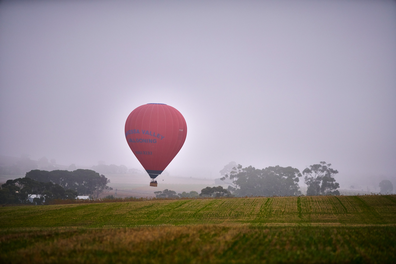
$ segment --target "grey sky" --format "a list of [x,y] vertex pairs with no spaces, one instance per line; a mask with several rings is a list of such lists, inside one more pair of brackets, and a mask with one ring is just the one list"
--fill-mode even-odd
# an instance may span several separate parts
[[0,155],[19,156],[24,153],[35,159],[44,156],[55,159],[60,164],[96,164],[99,160],[130,167],[142,168],[128,147],[124,135],[124,126],[127,116],[134,108],[149,102],[166,103],[178,109],[187,120],[188,134],[184,147],[167,169],[171,172],[187,174],[196,171],[214,176],[230,161],[262,168],[273,165],[293,166],[303,170],[306,166],[323,160],[330,163],[344,175],[395,175],[396,153],[396,1],[341,1],[33,1],[1,1],[0,9]]

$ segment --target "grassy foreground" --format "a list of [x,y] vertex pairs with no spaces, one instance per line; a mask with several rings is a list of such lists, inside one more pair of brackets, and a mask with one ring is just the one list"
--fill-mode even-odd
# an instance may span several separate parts
[[0,263],[264,263],[396,263],[396,195],[387,196],[368,196],[245,198],[182,200],[161,200],[107,203],[39,206],[0,207]]

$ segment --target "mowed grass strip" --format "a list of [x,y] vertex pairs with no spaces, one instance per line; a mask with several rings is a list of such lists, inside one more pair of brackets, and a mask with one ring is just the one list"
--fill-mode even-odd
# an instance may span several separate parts
[[0,230],[0,263],[7,263],[265,263],[393,263],[396,258],[396,226],[386,226],[356,227],[349,226],[339,227],[314,226],[308,227],[297,226],[293,227],[251,227],[239,225],[232,226],[214,225],[194,225],[190,226],[174,226],[152,227],[84,229],[56,229],[19,231],[13,230]]
[[129,227],[153,225],[178,225],[211,224],[251,224],[255,225],[284,224],[298,225],[303,224],[364,225],[391,225],[396,224],[396,201],[395,196],[377,196],[323,196],[311,197],[307,196],[297,197],[269,197],[209,199],[171,200],[159,200],[124,202],[38,206],[0,207],[0,229],[19,228],[46,228],[69,227],[98,228],[105,227]]

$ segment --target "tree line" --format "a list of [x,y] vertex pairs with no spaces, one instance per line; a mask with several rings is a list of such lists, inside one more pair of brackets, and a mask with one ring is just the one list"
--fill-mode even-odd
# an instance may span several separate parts
[[[48,203],[53,200],[58,199],[75,199],[79,195],[84,195],[89,196],[95,199],[105,190],[109,190],[113,189],[106,185],[111,181],[103,175],[91,170],[78,169],[73,171],[57,170],[52,171],[32,170],[27,173],[25,177],[7,181],[6,183],[1,186],[0,193],[0,204],[27,204],[31,203],[38,204]],[[30,201],[31,196],[34,195],[33,201]]]
[[224,176],[220,179],[224,181],[228,180],[231,183],[228,189],[230,193],[236,196],[295,196],[302,195],[298,184],[301,177],[304,177],[305,182],[308,186],[307,191],[307,195],[339,195],[339,185],[333,177],[339,172],[332,168],[330,164],[323,161],[318,164],[311,165],[303,170],[302,173],[296,168],[290,167],[272,166],[262,169],[257,169],[251,166],[247,167],[242,167],[242,165],[232,166],[236,163],[230,163],[220,172]]
[[174,191],[166,189],[163,191],[154,192],[157,198],[185,198],[208,197],[235,197],[258,196],[297,196],[302,195],[298,184],[302,176],[308,186],[306,194],[310,196],[323,195],[339,195],[339,185],[333,177],[339,172],[332,168],[330,164],[323,161],[317,164],[314,164],[306,168],[301,172],[296,168],[290,167],[272,166],[262,169],[257,169],[251,166],[243,167],[233,162],[226,165],[220,172],[223,176],[221,180],[230,184],[226,190],[222,186],[212,187],[207,187],[201,190],[200,195],[196,192],[192,195],[188,196],[185,192],[178,194]]
[[[195,191],[178,193],[169,189],[154,192],[157,198],[187,198],[210,197],[234,197],[257,196],[295,196],[302,195],[298,184],[302,176],[307,186],[307,195],[313,196],[318,195],[339,195],[339,185],[333,177],[339,172],[332,168],[330,164],[323,161],[317,164],[314,164],[306,168],[301,172],[297,169],[292,167],[271,166],[263,169],[257,169],[251,166],[243,167],[233,162],[226,165],[220,172],[224,176],[220,179],[231,184],[225,190],[222,186],[212,187],[207,187],[201,190],[201,194]],[[57,199],[74,199],[79,195],[87,195],[96,200],[103,191],[113,189],[106,185],[111,181],[103,175],[91,170],[78,169],[73,171],[57,170],[52,171],[32,170],[26,174],[25,178],[20,178],[13,180],[9,180],[1,186],[0,193],[0,204],[41,204]],[[380,182],[381,193],[392,193],[393,189],[392,183],[387,180]],[[32,197],[34,195],[34,199],[28,199]]]

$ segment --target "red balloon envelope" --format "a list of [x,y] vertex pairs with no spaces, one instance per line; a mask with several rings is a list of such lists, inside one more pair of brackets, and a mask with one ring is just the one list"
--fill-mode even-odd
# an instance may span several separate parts
[[177,109],[165,104],[154,103],[140,106],[133,110],[127,118],[125,126],[125,133],[126,139],[130,148],[152,179],[154,179],[163,172],[179,151],[185,142],[187,131],[187,127],[185,119]]

